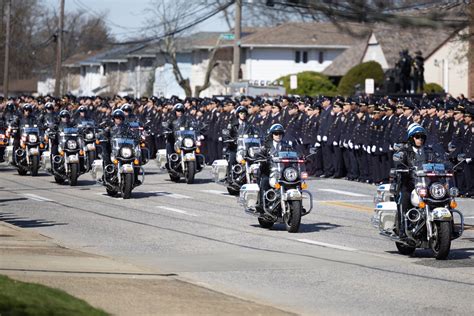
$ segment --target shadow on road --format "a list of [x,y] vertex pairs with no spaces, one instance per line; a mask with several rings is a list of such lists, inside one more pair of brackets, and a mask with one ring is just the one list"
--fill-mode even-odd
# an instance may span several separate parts
[[[333,224],[325,222],[323,223],[317,223],[305,224],[301,223],[300,228],[298,232],[298,234],[305,233],[309,233],[322,231],[339,228],[340,227],[344,227],[341,225]],[[275,224],[271,230],[280,231],[285,231],[286,229],[284,225],[282,224]],[[249,226],[256,227],[260,227],[260,225],[258,224],[253,224]]]
[[49,221],[44,219],[32,219],[21,217],[19,217],[12,213],[8,213],[2,212],[0,214],[0,221],[1,221],[23,228],[27,228],[48,227],[60,225],[69,225],[66,223],[61,223],[53,221]]

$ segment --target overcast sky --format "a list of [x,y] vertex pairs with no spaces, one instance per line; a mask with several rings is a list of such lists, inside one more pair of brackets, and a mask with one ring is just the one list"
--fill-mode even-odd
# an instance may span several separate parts
[[[65,0],[65,7],[66,11],[74,11],[78,9],[84,9],[89,8],[93,10],[95,15],[107,13],[106,21],[117,40],[124,40],[128,37],[135,37],[141,33],[140,28],[144,26],[144,22],[148,17],[146,11],[150,0]],[[227,27],[221,15],[217,15],[212,18],[196,26],[195,31],[226,31]],[[51,8],[56,7],[59,11],[59,6],[60,0],[42,0]],[[174,1],[172,0],[163,0],[166,1]]]

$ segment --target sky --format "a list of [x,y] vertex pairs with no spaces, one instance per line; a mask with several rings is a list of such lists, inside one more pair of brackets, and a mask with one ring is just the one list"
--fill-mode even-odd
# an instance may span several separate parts
[[[78,9],[91,8],[94,12],[91,14],[98,15],[106,13],[106,21],[112,33],[119,42],[127,39],[127,38],[139,36],[143,32],[139,29],[144,26],[144,21],[149,17],[146,12],[150,0],[65,0],[65,11],[74,11]],[[194,30],[199,31],[227,31],[227,25],[221,15],[218,14],[196,26]],[[42,0],[40,2],[44,2],[47,7],[59,9],[60,0]],[[162,0],[165,1],[174,1],[172,0]]]

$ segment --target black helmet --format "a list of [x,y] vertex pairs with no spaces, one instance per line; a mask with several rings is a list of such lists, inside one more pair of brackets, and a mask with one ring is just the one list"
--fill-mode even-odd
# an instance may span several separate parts
[[128,103],[124,103],[126,104],[122,105],[121,110],[128,113],[131,113],[133,109],[132,110],[132,106]]
[[24,112],[25,111],[31,111],[29,112],[33,111],[33,106],[31,104],[27,103],[28,104],[24,104],[22,108]]
[[184,112],[185,110],[185,108],[183,104],[181,103],[177,103],[174,107],[174,109],[175,113],[177,111]]
[[122,109],[117,109],[112,113],[112,117],[115,119],[116,118],[122,118],[120,119],[125,120],[125,114]]
[[62,118],[67,118],[65,117],[69,118],[71,117],[70,112],[66,110],[62,110],[59,115],[61,119]]
[[9,102],[8,104],[7,102],[6,111],[9,112],[14,112],[16,108],[14,103],[13,102]]
[[281,124],[277,123],[275,124],[274,124],[270,127],[269,132],[271,134],[275,134],[280,133],[284,134],[285,132],[284,128]]
[[78,110],[78,112],[82,113],[86,113],[87,111],[87,107],[83,105],[84,106],[80,106]]
[[54,104],[51,102],[47,102],[45,105],[45,109],[50,110],[52,110],[54,108]]
[[243,106],[239,106],[236,110],[236,114],[239,115],[237,114],[243,113],[248,114],[247,108]]

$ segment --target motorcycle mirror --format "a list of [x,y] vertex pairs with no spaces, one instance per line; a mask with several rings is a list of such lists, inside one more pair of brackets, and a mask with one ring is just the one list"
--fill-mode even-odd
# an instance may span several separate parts
[[457,160],[460,161],[466,160],[466,158],[465,154],[462,153],[457,155]]
[[472,158],[466,158],[465,162],[466,160],[466,163],[470,164],[472,162]]

